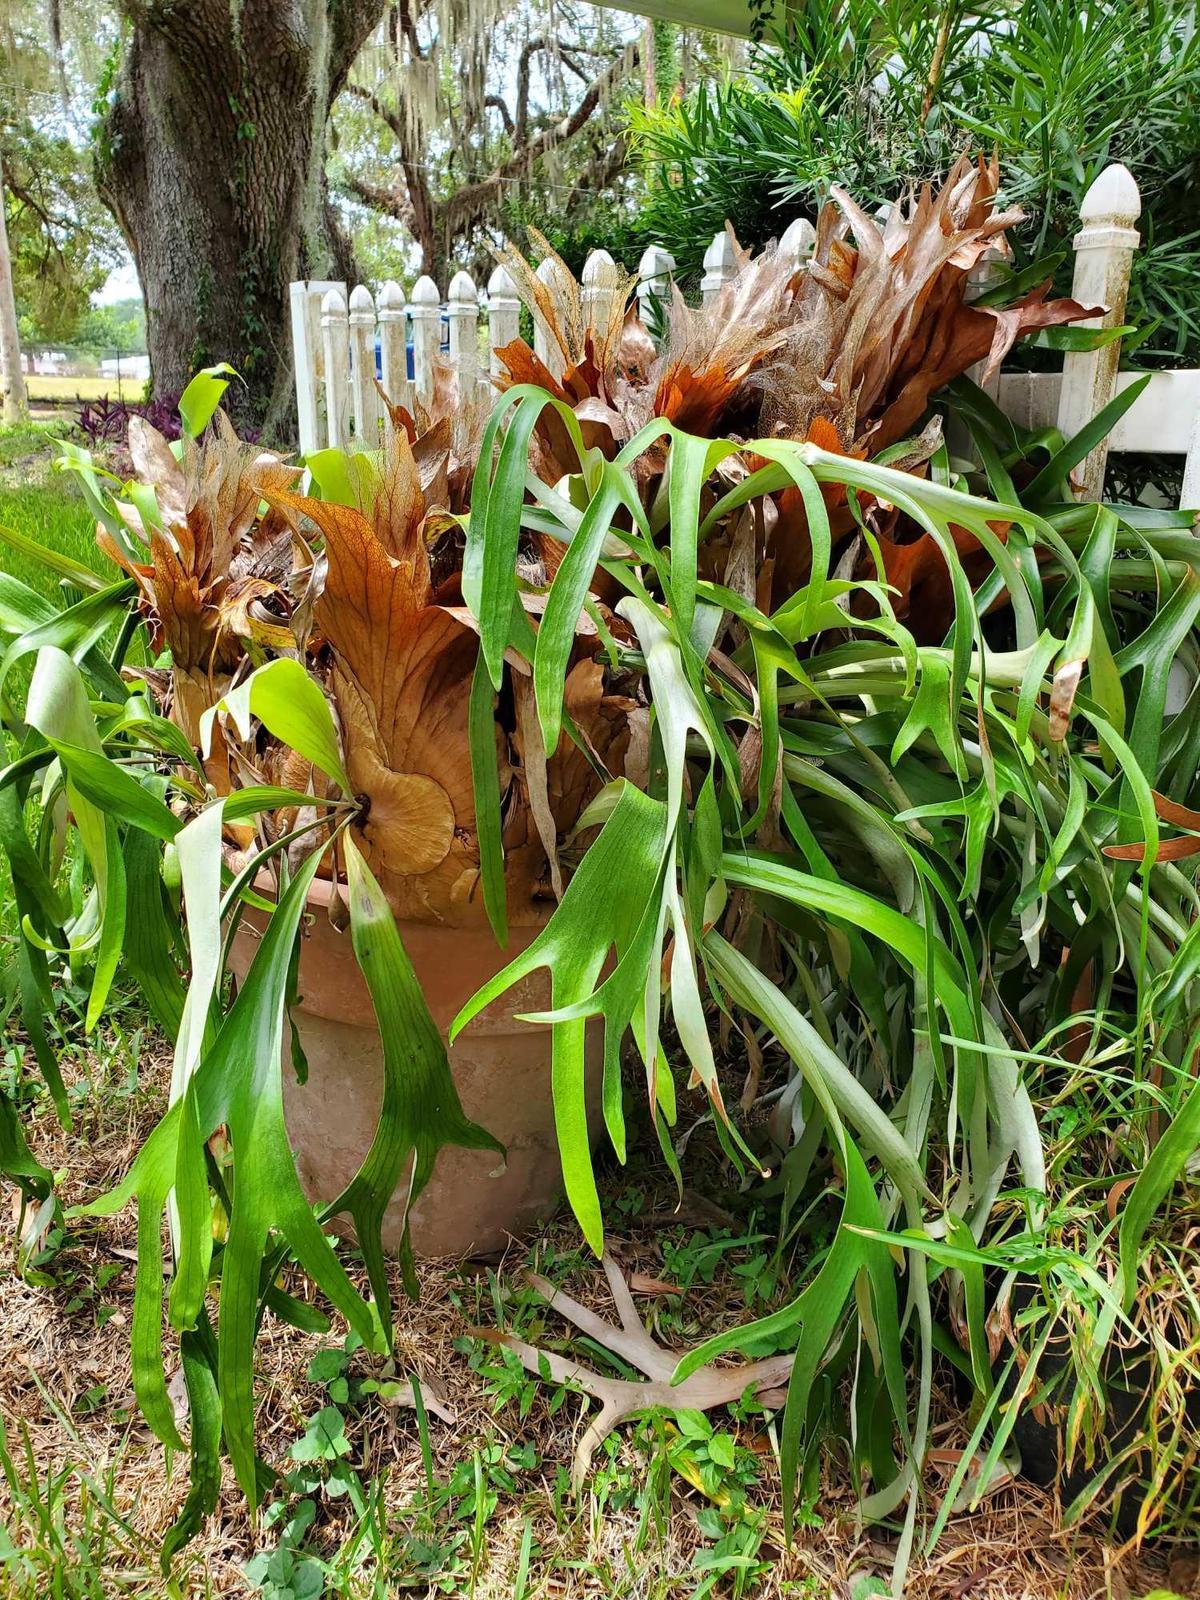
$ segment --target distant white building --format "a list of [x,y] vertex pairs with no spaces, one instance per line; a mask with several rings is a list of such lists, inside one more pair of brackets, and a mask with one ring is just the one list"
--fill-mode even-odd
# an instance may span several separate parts
[[147,353],[132,353],[118,358],[103,358],[100,363],[100,375],[106,377],[119,377],[123,380],[144,381],[150,377],[150,361]]

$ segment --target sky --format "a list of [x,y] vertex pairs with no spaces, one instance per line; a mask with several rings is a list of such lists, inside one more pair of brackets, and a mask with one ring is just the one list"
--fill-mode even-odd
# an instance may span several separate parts
[[132,259],[128,258],[119,267],[112,271],[102,288],[92,296],[92,304],[100,306],[134,298],[141,299],[141,291]]

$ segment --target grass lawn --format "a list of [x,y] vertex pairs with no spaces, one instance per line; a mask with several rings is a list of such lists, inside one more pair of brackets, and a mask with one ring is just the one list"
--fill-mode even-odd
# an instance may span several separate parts
[[106,397],[134,401],[141,400],[145,387],[145,379],[123,375],[120,381],[114,376],[65,376],[46,374],[33,374],[26,377],[27,393],[31,401],[47,401],[94,400]]
[[70,431],[71,420],[64,416],[44,420],[30,419],[17,424],[0,425],[0,484],[17,483],[25,480],[41,466],[48,464],[53,454],[53,440]]
[[[95,518],[91,515],[72,480],[56,473],[44,483],[25,487],[11,487],[0,483],[0,529],[9,529],[61,552],[116,582],[120,575],[95,544]],[[61,594],[58,578],[22,552],[0,543],[0,568],[50,598]]]
[[[0,530],[8,529],[36,543],[65,554],[113,581],[119,576],[95,543],[95,520],[89,512],[73,476],[56,468],[54,441],[70,432],[66,421],[36,422],[0,428]],[[56,598],[61,594],[58,579],[33,558],[0,539],[0,570],[13,576],[47,597]]]

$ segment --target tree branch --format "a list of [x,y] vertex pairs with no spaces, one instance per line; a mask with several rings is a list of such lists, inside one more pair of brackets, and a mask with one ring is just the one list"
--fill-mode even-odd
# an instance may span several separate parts
[[547,42],[544,36],[539,35],[527,41],[522,48],[518,62],[516,112],[514,138],[517,145],[524,144],[527,133],[528,119],[530,64],[533,55],[545,48]]
[[559,46],[559,57],[563,64],[586,86],[589,82],[588,72],[579,64],[571,50],[564,46]]
[[439,205],[440,222],[451,236],[487,205],[505,181],[523,174],[539,159],[578,132],[594,113],[603,95],[612,84],[635,70],[639,57],[639,46],[632,42],[592,83],[573,111],[534,136],[506,162],[502,163],[485,177],[460,189]]
[[407,41],[410,50],[415,59],[425,60],[428,52],[421,48],[416,30],[416,24],[423,10],[422,6],[418,4],[416,18],[407,0],[401,0],[392,7],[392,31],[398,46],[401,35]]
[[341,181],[341,186],[361,202],[376,211],[391,217],[411,230],[413,225],[413,208],[408,195],[395,188],[389,188],[375,184],[352,173],[346,172]]
[[510,136],[514,135],[515,129],[514,119],[503,97],[497,94],[489,94],[484,97],[484,106],[499,110],[506,131]]
[[384,104],[374,92],[355,82],[347,82],[344,92],[364,102],[389,129],[402,147],[405,139],[404,124],[396,111]]

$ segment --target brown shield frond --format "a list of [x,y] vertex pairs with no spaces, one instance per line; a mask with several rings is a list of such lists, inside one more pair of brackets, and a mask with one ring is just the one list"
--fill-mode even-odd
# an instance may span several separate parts
[[[289,584],[296,557],[286,524],[258,514],[263,497],[286,490],[301,473],[279,455],[242,442],[220,410],[202,447],[185,436],[179,461],[163,436],[141,417],[130,419],[129,450],[138,480],[153,491],[160,521],[149,525],[131,503],[118,504],[126,525],[145,548],[145,560],[132,561],[103,528],[97,531],[98,546],[135,578],[154,649],[172,652],[171,687],[164,706],[192,744],[198,746],[200,717],[225,694],[250,642],[284,649],[292,642],[287,623],[292,604]],[[232,781],[226,749],[219,738],[204,766],[218,793],[228,792]]]
[[766,374],[769,386],[761,420],[762,432],[804,439],[818,415],[832,421],[845,445],[860,444],[871,454],[903,437],[919,422],[933,393],[985,357],[993,367],[1021,335],[1040,327],[1068,323],[1098,313],[1071,300],[1046,300],[1046,285],[1006,309],[967,305],[968,274],[987,254],[1009,256],[1005,232],[1023,217],[1019,209],[997,210],[998,164],[962,156],[937,192],[925,184],[907,211],[898,201],[882,227],[836,185],[818,221],[813,259],[796,302],[795,316],[780,355]]
[[[476,882],[478,862],[466,708],[477,651],[477,636],[459,616],[432,602],[429,566],[422,533],[423,505],[412,498],[413,469],[406,439],[393,471],[376,493],[372,505],[394,554],[360,509],[288,495],[276,499],[311,520],[322,535],[327,566],[323,588],[314,606],[314,620],[329,655],[328,683],[339,718],[347,770],[363,810],[357,828],[363,849],[399,915],[449,920],[466,912]],[[408,506],[414,520],[400,524],[400,508]]]

